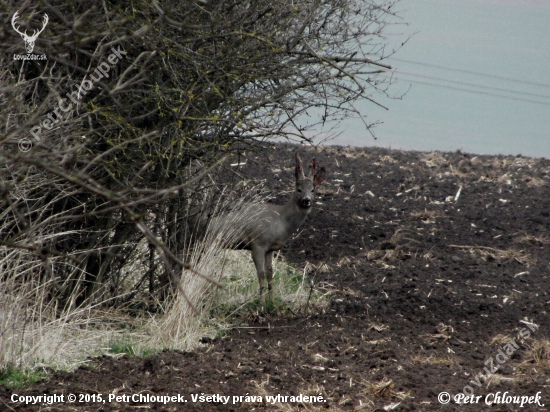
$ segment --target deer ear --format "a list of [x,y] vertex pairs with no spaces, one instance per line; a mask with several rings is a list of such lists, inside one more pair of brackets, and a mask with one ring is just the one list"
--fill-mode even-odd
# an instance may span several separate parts
[[298,153],[295,153],[295,159],[296,163],[295,170],[295,176],[297,181],[305,179],[302,163],[299,157]]
[[322,183],[325,179],[325,169],[323,166],[320,170],[315,173],[313,180],[313,185],[316,186]]

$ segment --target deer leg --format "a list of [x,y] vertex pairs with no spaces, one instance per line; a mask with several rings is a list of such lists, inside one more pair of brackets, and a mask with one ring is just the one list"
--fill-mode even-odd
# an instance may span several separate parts
[[273,251],[272,251],[265,253],[265,271],[267,279],[268,289],[268,295],[270,300],[273,301],[272,281],[273,275],[273,269],[272,265]]
[[260,300],[263,304],[265,301],[265,297],[263,293],[264,286],[265,268],[265,263],[266,255],[264,251],[258,248],[253,247],[251,251],[252,253],[252,258],[254,262],[256,269],[259,282],[259,288]]

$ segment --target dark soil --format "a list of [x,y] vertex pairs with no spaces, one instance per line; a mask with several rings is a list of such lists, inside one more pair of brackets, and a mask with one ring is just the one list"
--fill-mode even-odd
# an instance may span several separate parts
[[[434,411],[521,410],[518,404],[484,404],[485,395],[507,392],[515,396],[532,396],[540,392],[542,407],[528,403],[522,410],[550,410],[550,345],[543,346],[550,338],[550,235],[550,160],[519,157],[476,156],[462,153],[421,153],[369,148],[361,149],[329,147],[316,151],[300,147],[303,162],[315,155],[319,164],[327,168],[327,181],[318,190],[318,202],[297,236],[283,250],[284,257],[303,269],[308,261],[309,274],[318,287],[333,290],[329,306],[312,312],[264,315],[191,353],[168,351],[146,358],[101,358],[71,373],[57,372],[28,390],[0,388],[0,409],[21,411],[94,410],[109,411],[147,409],[158,411],[187,410],[218,411],[243,410],[411,410]],[[266,179],[266,186],[275,192],[292,189],[294,146],[281,145],[267,149],[260,157],[252,156],[239,172],[256,180]],[[183,395],[188,403],[98,402],[27,406],[9,401],[13,393],[28,395],[61,394],[144,395]],[[265,403],[265,395],[322,395],[324,403]],[[459,394],[465,390],[481,397],[474,405],[440,404],[438,393]],[[229,403],[193,402],[192,394],[217,394],[231,397]],[[262,396],[262,402],[246,402],[246,395]],[[233,404],[233,395],[244,398]],[[500,368],[492,376],[491,366]]]

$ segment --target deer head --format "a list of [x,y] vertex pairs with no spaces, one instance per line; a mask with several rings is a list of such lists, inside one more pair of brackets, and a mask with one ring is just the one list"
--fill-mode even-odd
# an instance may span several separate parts
[[295,155],[296,164],[295,171],[296,182],[295,201],[299,208],[308,209],[312,206],[312,200],[317,186],[324,181],[325,173],[325,167],[316,172],[316,161],[314,157],[307,177],[304,173],[302,163],[297,153]]
[[19,30],[19,26],[16,27],[16,21],[19,17],[18,15],[18,11],[12,16],[12,26],[17,33],[20,34],[24,41],[27,53],[32,53],[35,45],[35,42],[38,36],[45,28],[49,20],[49,16],[45,13],[44,15],[42,28],[39,30],[34,30],[32,36],[28,36],[25,29],[24,33]]

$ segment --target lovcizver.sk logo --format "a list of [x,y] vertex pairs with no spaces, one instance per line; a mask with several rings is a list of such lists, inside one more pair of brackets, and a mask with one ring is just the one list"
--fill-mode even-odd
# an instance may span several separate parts
[[27,33],[26,29],[24,33],[19,30],[19,26],[16,26],[16,22],[19,17],[19,11],[16,11],[11,20],[12,26],[15,31],[22,37],[24,41],[27,54],[14,54],[14,60],[46,60],[46,54],[36,55],[32,54],[35,44],[36,40],[40,34],[45,28],[49,20],[48,14],[44,13],[42,28],[39,30],[34,30],[32,35],[30,37]]

